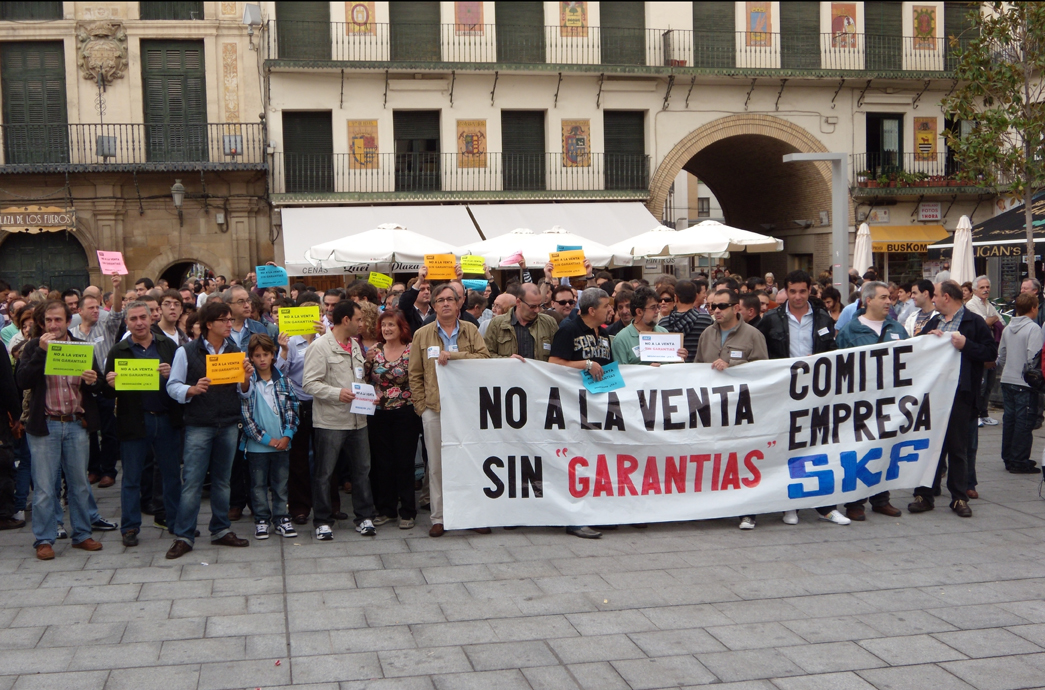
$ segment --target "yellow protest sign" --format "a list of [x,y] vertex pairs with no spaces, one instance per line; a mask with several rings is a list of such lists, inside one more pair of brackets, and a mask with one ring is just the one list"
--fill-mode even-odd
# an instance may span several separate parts
[[587,275],[587,270],[584,265],[585,256],[583,250],[569,250],[571,251],[553,252],[549,254],[550,260],[552,264],[552,278],[583,276]]
[[388,289],[393,283],[392,277],[387,275],[375,272],[370,272],[369,275],[368,282],[379,289]]
[[461,266],[464,274],[485,274],[484,267],[485,261],[483,257],[475,255],[466,255],[461,258]]
[[92,368],[94,351],[94,345],[89,343],[62,342],[55,341],[48,343],[44,375],[80,376],[83,372]]
[[424,263],[428,270],[428,280],[452,280],[456,278],[456,270],[455,272],[456,259],[453,254],[433,254],[424,256]]
[[279,308],[278,313],[278,323],[279,331],[285,333],[289,336],[300,335],[307,335],[315,332],[314,322],[320,320],[320,311],[318,306],[310,306],[308,307],[297,307]]
[[245,354],[241,352],[215,355],[207,355],[206,375],[212,385],[225,384],[236,384],[245,382],[245,374],[243,366]]
[[114,363],[114,370],[116,374],[115,391],[158,391],[160,386],[159,366],[160,362],[158,359],[116,359]]

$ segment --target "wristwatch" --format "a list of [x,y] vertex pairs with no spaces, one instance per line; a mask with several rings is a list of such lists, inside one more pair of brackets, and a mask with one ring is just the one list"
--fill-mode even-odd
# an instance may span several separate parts
[[593,363],[592,360],[586,360],[586,364],[585,371],[590,371],[592,367]]

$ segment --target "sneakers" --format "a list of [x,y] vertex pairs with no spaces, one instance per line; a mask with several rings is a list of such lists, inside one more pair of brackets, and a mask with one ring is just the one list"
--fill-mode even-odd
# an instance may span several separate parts
[[12,517],[14,520],[23,521],[25,520],[25,511],[21,510],[14,513]]
[[823,521],[828,521],[838,525],[847,525],[851,524],[851,520],[836,509],[830,512],[826,515],[821,515],[819,519]]
[[315,533],[316,539],[320,541],[333,541],[333,532],[329,525],[321,525],[315,529]]
[[261,540],[268,539],[270,535],[269,523],[262,521],[255,524],[255,539]]
[[782,519],[785,524],[792,525],[796,525],[799,521],[796,509],[789,511],[784,511]]
[[567,527],[566,532],[571,535],[586,539],[596,539],[602,536],[601,532],[595,530],[587,526],[580,526],[576,527]]
[[995,426],[999,424],[998,420],[995,419],[988,416],[979,418],[979,426]]
[[118,529],[119,525],[118,523],[106,521],[105,519],[100,518],[92,522],[92,531],[114,531]]
[[934,509],[934,504],[925,499],[923,496],[915,496],[914,501],[908,504],[908,512],[914,514],[927,512]]
[[408,530],[414,528],[415,524],[415,520],[411,518],[401,518],[399,521],[399,529],[404,530]]
[[153,527],[158,529],[165,530],[169,528],[169,526],[165,518],[166,517],[154,517]]
[[365,519],[360,524],[356,526],[356,531],[364,536],[376,536],[377,532],[375,527],[373,521],[369,519]]
[[68,533],[63,526],[58,526],[56,533],[56,539],[68,539],[69,537]]
[[751,516],[745,516],[740,519],[739,529],[744,530],[753,530],[756,525],[755,518]]
[[963,518],[972,517],[972,512],[968,505],[967,501],[961,500],[960,499],[953,502],[950,507],[958,516]]
[[276,533],[285,538],[293,538],[298,536],[291,520],[288,517],[276,525]]
[[394,519],[383,515],[378,515],[372,520],[373,526],[380,526],[392,521]]

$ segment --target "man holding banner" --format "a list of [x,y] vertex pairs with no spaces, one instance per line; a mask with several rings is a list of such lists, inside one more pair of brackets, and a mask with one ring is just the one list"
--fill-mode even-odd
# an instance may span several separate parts
[[[175,525],[181,492],[182,409],[169,395],[164,384],[178,349],[177,343],[161,333],[153,333],[149,307],[144,301],[133,301],[126,307],[125,319],[131,336],[118,342],[109,353],[105,367],[105,396],[116,399],[116,424],[120,442],[120,455],[124,473],[121,488],[121,530],[124,547],[137,546],[142,519],[140,487],[147,454],[151,450],[161,474],[165,514],[169,525]],[[130,374],[134,364],[155,369],[158,374],[154,380],[140,380]]]
[[[229,509],[231,471],[238,440],[241,412],[239,398],[249,396],[253,368],[240,351],[229,339],[232,321],[230,307],[219,299],[208,300],[199,313],[201,337],[177,349],[166,388],[171,398],[184,405],[184,478],[174,530],[175,540],[165,556],[169,559],[176,559],[191,551],[194,544],[204,482],[209,469],[211,477],[210,501],[212,512],[210,526],[211,544],[238,547],[249,547],[249,540],[239,538],[230,530]],[[238,368],[230,366],[236,359],[240,362]],[[222,360],[222,355],[228,356],[229,363]]]

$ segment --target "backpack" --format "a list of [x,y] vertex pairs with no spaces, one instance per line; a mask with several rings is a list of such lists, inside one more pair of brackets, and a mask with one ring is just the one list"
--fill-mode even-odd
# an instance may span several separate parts
[[1032,390],[1038,393],[1045,393],[1045,375],[1042,370],[1042,353],[1040,350],[1024,367],[1022,374],[1024,380]]

